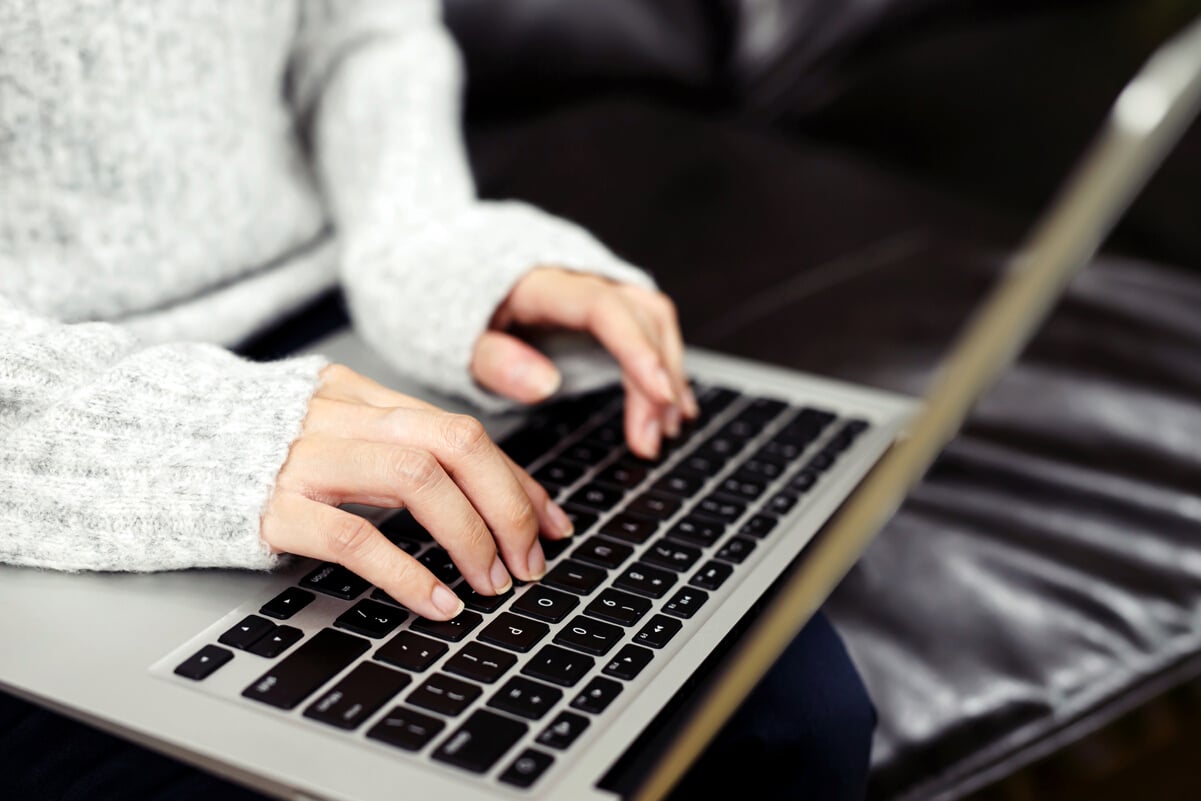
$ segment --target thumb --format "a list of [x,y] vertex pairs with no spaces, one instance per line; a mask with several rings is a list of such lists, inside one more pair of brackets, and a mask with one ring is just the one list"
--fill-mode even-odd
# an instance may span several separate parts
[[524,403],[536,403],[547,399],[557,391],[561,383],[561,377],[556,367],[546,356],[525,342],[505,332],[490,330],[483,333],[476,344],[471,364],[471,371],[477,381],[484,387],[499,394]]

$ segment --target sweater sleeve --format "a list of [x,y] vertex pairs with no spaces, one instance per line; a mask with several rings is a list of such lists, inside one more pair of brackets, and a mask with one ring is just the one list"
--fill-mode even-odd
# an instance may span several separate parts
[[468,371],[474,344],[517,281],[533,267],[550,266],[590,272],[621,281],[653,285],[649,276],[618,258],[581,227],[520,202],[488,202],[477,199],[461,131],[462,68],[459,51],[440,20],[439,4],[430,0],[346,3],[316,0],[307,4],[293,63],[293,100],[309,131],[319,177],[342,243],[343,281],[356,327],[392,366],[438,390],[463,397],[489,410],[504,407],[504,401],[475,384]]
[[195,344],[142,345],[119,326],[97,323],[66,325],[31,314],[0,297],[0,480],[0,562],[67,570],[145,571],[194,567],[270,568],[275,560],[259,536],[260,518],[291,445],[298,433],[324,361],[313,356],[266,364],[248,362],[215,346]]

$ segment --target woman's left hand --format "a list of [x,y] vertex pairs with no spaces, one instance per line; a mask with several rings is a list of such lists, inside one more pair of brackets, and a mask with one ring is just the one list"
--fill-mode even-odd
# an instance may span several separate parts
[[590,333],[618,360],[626,393],[625,430],[630,449],[643,458],[656,458],[662,437],[678,435],[682,420],[694,419],[700,411],[684,371],[682,339],[674,303],[662,292],[589,274],[554,268],[538,268],[523,276],[497,311],[488,330],[477,340],[471,366],[475,379],[487,389],[522,402],[535,403],[546,399],[560,386],[560,375],[550,359],[508,330],[517,326],[565,328]]

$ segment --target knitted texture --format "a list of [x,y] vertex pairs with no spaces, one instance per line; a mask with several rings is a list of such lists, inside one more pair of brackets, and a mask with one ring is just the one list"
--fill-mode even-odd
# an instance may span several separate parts
[[563,266],[650,285],[650,278],[616,258],[583,230],[525,205],[481,203],[475,196],[460,129],[461,63],[433,0],[215,0],[199,3],[182,0],[10,0],[0,10],[0,561],[59,568],[145,570],[199,566],[270,567],[272,558],[258,536],[259,520],[291,443],[297,436],[323,360],[311,358],[253,365],[212,344],[233,346],[339,282],[346,288],[356,325],[392,365],[435,388],[496,409],[504,403],[475,385],[467,370],[475,340],[520,275],[539,265]]

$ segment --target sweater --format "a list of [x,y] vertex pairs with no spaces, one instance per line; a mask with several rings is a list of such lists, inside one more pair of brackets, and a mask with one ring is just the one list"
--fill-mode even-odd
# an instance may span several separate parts
[[462,64],[435,2],[374,0],[13,0],[0,7],[0,562],[65,570],[155,570],[200,567],[271,568],[276,559],[260,538],[260,520],[326,362],[319,355],[254,364],[228,350],[335,285],[343,287],[355,327],[389,364],[437,391],[462,396],[491,411],[503,403],[473,382],[468,369],[474,343],[517,280],[533,267],[553,265],[650,285],[650,277],[619,259],[580,227],[518,202],[483,202],[476,197],[461,135]]

